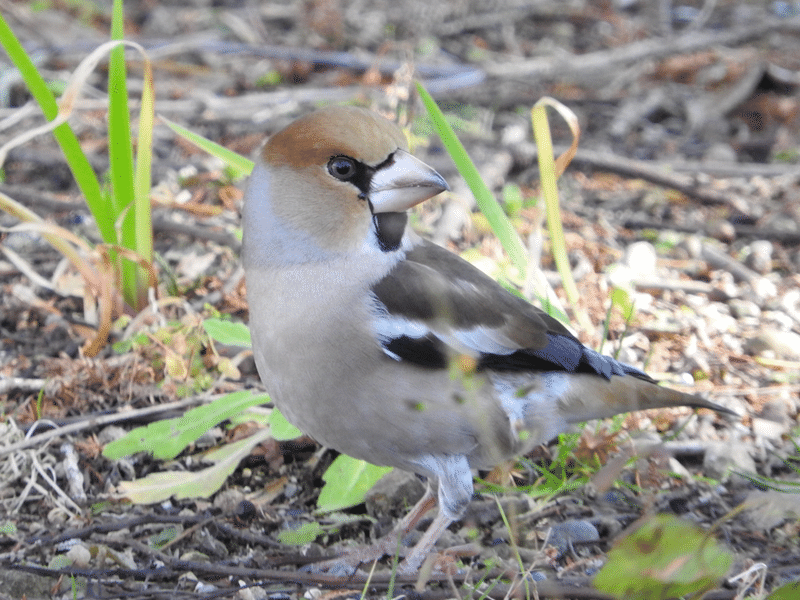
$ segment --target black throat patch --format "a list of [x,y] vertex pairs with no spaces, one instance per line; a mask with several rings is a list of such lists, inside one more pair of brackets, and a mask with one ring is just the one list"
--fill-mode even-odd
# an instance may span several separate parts
[[387,212],[381,213],[373,214],[373,219],[375,226],[376,234],[380,249],[384,252],[396,251],[400,246],[407,223],[408,219],[407,213],[403,212]]

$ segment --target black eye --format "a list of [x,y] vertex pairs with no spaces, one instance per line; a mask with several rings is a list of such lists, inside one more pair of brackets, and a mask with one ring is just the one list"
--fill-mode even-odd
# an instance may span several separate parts
[[342,181],[347,181],[353,178],[356,174],[356,164],[354,160],[346,157],[339,156],[331,159],[328,163],[328,172],[334,177]]

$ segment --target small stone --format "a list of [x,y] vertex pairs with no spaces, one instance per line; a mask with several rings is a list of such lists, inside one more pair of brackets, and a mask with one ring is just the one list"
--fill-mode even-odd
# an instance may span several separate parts
[[731,242],[736,239],[736,230],[730,222],[722,220],[710,221],[706,226],[706,231],[707,235],[726,243]]
[[729,308],[734,317],[738,319],[747,318],[759,318],[761,315],[761,310],[755,302],[748,300],[733,298],[728,303]]
[[800,312],[800,289],[789,289],[780,297],[780,304],[783,309],[791,313],[796,313]]
[[87,567],[90,563],[91,559],[91,553],[89,549],[82,544],[76,544],[70,548],[66,555],[69,560],[71,560],[73,566],[81,568]]
[[238,505],[244,498],[244,494],[239,490],[231,488],[220,492],[214,497],[213,503],[213,507],[219,509],[226,515],[231,515],[235,513]]
[[735,151],[730,144],[718,142],[710,145],[710,147],[703,153],[703,161],[708,162],[719,162],[736,163],[738,159]]
[[716,479],[728,479],[731,475],[731,471],[754,473],[756,469],[755,462],[749,453],[745,444],[730,442],[709,443],[703,462],[703,469],[706,476]]
[[692,479],[691,473],[674,457],[670,456],[668,459],[669,467],[670,471],[682,477],[688,481]]
[[703,243],[700,237],[695,235],[690,235],[683,239],[678,245],[678,247],[686,252],[688,258],[699,259],[702,254],[702,247]]
[[573,520],[560,523],[553,526],[548,537],[548,543],[559,550],[559,557],[565,553],[576,542],[591,542],[599,540],[599,533],[597,529],[591,522],[584,520]]
[[751,287],[753,291],[760,300],[764,301],[768,299],[777,297],[778,290],[776,284],[764,277],[760,277],[750,282]]
[[754,417],[752,420],[752,429],[755,436],[765,439],[774,440],[780,440],[784,434],[788,432],[788,428],[785,423],[778,422],[768,419]]
[[745,264],[757,272],[763,275],[772,271],[772,259],[773,247],[772,243],[766,240],[755,240],[749,246],[749,253],[745,260]]
[[100,430],[97,436],[98,443],[103,446],[124,436],[128,433],[124,428],[114,425],[110,425]]
[[787,423],[790,418],[790,409],[785,400],[781,399],[775,399],[766,403],[762,408],[758,415],[759,417],[781,423]]
[[379,518],[389,514],[403,514],[412,506],[421,499],[425,491],[425,486],[414,474],[398,469],[394,469],[379,480],[365,496],[364,500],[368,514],[374,517]]
[[616,263],[611,265],[610,265],[606,272],[606,277],[609,284],[612,287],[624,289],[633,289],[633,282],[635,275],[634,271],[628,266],[621,263]]
[[771,353],[777,357],[789,360],[795,360],[800,359],[800,335],[790,331],[782,331],[769,328],[760,330],[757,335],[747,340],[745,347],[748,353],[755,355],[761,355]]
[[657,264],[657,256],[655,248],[650,242],[640,241],[632,244],[626,248],[622,263],[630,268],[635,278],[651,278],[655,276]]

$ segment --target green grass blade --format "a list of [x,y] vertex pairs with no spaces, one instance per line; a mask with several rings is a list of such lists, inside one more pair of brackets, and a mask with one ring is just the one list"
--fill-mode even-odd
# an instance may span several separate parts
[[[134,223],[135,249],[137,253],[149,263],[153,263],[153,236],[150,199],[151,181],[152,144],[154,117],[154,86],[152,69],[149,61],[145,56],[144,65],[144,81],[139,118],[139,126],[134,179]],[[136,265],[137,306],[142,306],[146,300],[145,292],[150,284],[146,271],[140,266]]]
[[213,156],[217,157],[224,162],[232,172],[232,176],[234,180],[242,179],[250,174],[254,165],[252,161],[204,137],[189,130],[159,114],[159,119],[177,134]]
[[[108,218],[99,181],[80,146],[77,137],[66,122],[53,129],[53,134],[62,150],[70,169],[94,216],[103,239],[108,243],[116,243],[117,239],[113,224],[113,219]],[[55,98],[30,58],[2,16],[0,14],[0,42],[6,51],[9,57],[20,72],[29,90],[39,105],[47,119],[51,121],[58,115],[58,107]]]
[[[134,166],[130,130],[130,121],[126,78],[125,49],[121,44],[110,52],[108,85],[109,103],[109,159],[112,190],[111,199],[115,227],[121,227],[120,235],[121,245],[126,248],[135,249],[136,242],[135,227],[135,217],[133,213],[134,193]],[[137,306],[138,302],[136,283],[137,275],[137,266],[129,261],[123,260],[121,265],[123,298],[131,306]],[[124,35],[123,23],[122,0],[115,0],[112,17],[111,37],[115,40],[122,40]]]
[[538,161],[542,194],[545,200],[547,227],[549,232],[554,260],[561,279],[562,285],[582,329],[593,332],[593,327],[586,314],[580,310],[578,301],[579,295],[570,266],[563,229],[556,183],[557,177],[550,129],[545,106],[552,104],[549,98],[544,98],[536,103],[531,112],[534,137],[538,152]]
[[500,205],[481,177],[476,167],[469,157],[465,149],[436,103],[420,83],[416,82],[417,89],[433,124],[445,147],[452,158],[459,172],[467,183],[474,196],[479,207],[522,277],[524,278],[527,268],[527,254],[519,236]]

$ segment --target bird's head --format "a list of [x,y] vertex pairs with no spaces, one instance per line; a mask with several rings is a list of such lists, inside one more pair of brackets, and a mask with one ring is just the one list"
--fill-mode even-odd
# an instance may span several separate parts
[[346,252],[370,244],[384,252],[392,252],[400,247],[407,220],[406,211],[413,206],[449,188],[443,178],[433,169],[407,152],[406,137],[396,125],[373,112],[354,107],[330,107],[309,114],[296,120],[269,139],[252,174],[245,197],[244,225],[246,253],[282,255],[287,262],[320,258],[329,253]]

